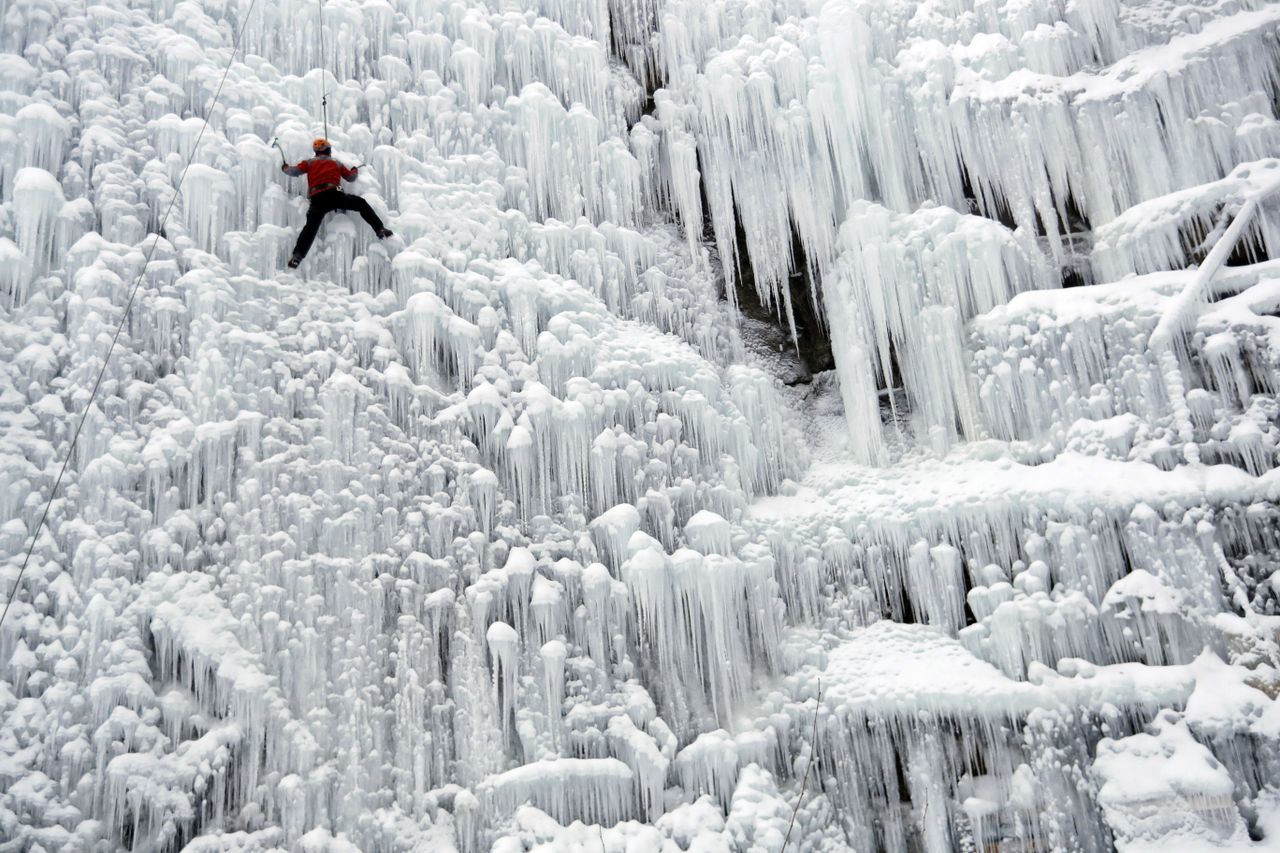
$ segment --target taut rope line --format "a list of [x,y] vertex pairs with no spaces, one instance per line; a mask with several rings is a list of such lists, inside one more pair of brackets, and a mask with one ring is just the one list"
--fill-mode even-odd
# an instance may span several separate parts
[[198,146],[209,125],[209,119],[215,111],[231,68],[240,49],[241,41],[257,0],[251,0],[233,44],[231,53],[203,124],[174,190],[174,194],[160,221],[153,240],[133,285],[122,315],[74,433],[57,477],[51,490],[13,586],[8,595],[4,609],[0,616],[1,626],[15,598],[39,537],[46,524],[49,512],[76,448],[80,435],[124,326],[128,319],[145,272],[153,256],[168,219],[180,195],[183,182],[198,150]]

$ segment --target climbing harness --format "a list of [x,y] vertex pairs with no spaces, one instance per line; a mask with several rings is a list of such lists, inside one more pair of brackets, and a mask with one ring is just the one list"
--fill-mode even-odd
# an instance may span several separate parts
[[230,55],[206,117],[174,189],[174,193],[161,219],[152,243],[134,282],[120,320],[73,435],[64,460],[51,490],[13,586],[9,592],[4,609],[0,616],[1,626],[15,598],[39,537],[46,525],[51,506],[70,463],[89,412],[100,387],[124,326],[128,320],[146,270],[154,254],[168,219],[181,193],[182,185],[218,103],[231,68],[239,51],[242,38],[257,1],[250,0],[250,4],[234,41]]

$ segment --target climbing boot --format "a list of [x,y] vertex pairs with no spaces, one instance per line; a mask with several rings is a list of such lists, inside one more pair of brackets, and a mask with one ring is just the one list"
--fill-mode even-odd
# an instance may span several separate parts
[[300,265],[302,258],[298,256],[294,256],[290,258],[287,264],[288,268],[292,269],[296,269]]
[[376,236],[380,239],[385,239],[393,236],[393,232],[389,229],[384,227],[376,232]]

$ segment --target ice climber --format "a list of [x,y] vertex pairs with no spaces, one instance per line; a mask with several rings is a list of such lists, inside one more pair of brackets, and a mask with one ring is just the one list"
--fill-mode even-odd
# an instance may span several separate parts
[[380,240],[392,236],[367,201],[357,196],[349,195],[340,188],[340,180],[354,181],[358,174],[358,168],[349,168],[332,158],[331,144],[326,138],[316,138],[312,145],[315,156],[294,166],[282,161],[281,170],[292,177],[307,175],[310,204],[305,222],[288,263],[288,268],[297,268],[310,249],[325,216],[332,211],[341,210],[358,212]]

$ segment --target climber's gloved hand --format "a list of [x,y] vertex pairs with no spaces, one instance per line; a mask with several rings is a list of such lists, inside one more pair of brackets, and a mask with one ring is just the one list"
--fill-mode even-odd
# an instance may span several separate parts
[[283,172],[288,172],[289,168],[290,168],[288,164],[283,162],[282,161],[281,170]]

